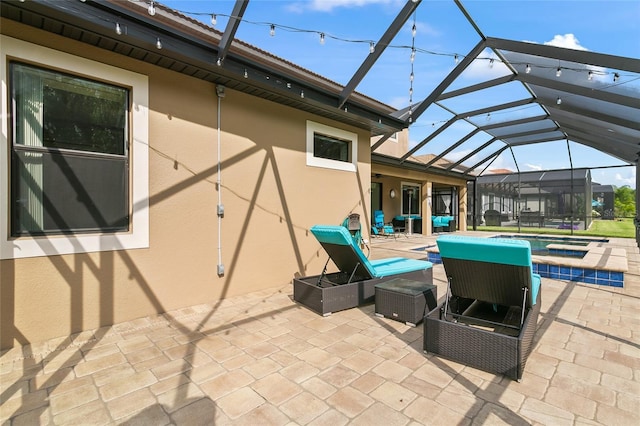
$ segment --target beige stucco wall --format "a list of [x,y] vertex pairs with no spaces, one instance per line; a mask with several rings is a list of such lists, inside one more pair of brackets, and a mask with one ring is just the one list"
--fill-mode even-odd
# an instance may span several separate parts
[[[4,348],[70,334],[187,306],[211,302],[230,296],[289,284],[295,274],[319,274],[327,257],[307,229],[318,223],[339,224],[351,212],[360,213],[363,223],[369,223],[370,137],[368,131],[344,125],[228,89],[221,103],[221,193],[225,211],[221,224],[221,250],[225,273],[222,278],[217,275],[218,252],[217,191],[217,98],[214,84],[192,78],[3,20],[0,25],[4,34],[147,75],[149,83],[149,196],[150,247],[145,249],[37,257],[0,261],[0,317],[1,329],[0,346]],[[358,133],[358,171],[354,173],[306,166],[306,119]],[[9,188],[1,188],[1,196],[7,196]]]
[[[402,131],[398,131],[391,137],[385,140],[380,146],[376,148],[375,153],[396,157],[401,157],[408,151],[409,141],[409,133],[408,129],[403,129]],[[372,146],[382,138],[377,136],[370,139]]]

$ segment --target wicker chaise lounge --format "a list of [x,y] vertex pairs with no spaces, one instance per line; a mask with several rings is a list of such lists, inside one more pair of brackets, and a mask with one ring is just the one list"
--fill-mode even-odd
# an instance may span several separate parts
[[[396,278],[403,278],[432,284],[432,263],[427,261],[400,257],[370,260],[366,257],[358,245],[354,243],[349,233],[344,227],[328,225],[316,225],[311,228],[312,233],[320,243],[329,256],[321,275],[296,278],[293,281],[294,300],[323,315],[373,302],[375,301],[375,284]],[[327,272],[330,259],[336,266],[339,272]]]
[[532,273],[531,249],[529,242],[521,240],[446,235],[436,239],[448,281],[448,292],[443,303],[426,315],[424,326],[424,352],[432,353],[488,372],[502,374],[516,380],[521,381],[526,361],[531,351],[540,309],[540,275]]

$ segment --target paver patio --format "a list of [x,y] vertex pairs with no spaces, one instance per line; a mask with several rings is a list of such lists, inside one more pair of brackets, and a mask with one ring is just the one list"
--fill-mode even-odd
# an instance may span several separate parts
[[[323,317],[293,302],[291,285],[166,313],[5,351],[0,356],[0,420],[7,425],[39,424],[240,425],[304,425],[511,424],[573,424],[640,425],[640,256],[634,240],[611,239],[611,245],[627,249],[629,269],[622,289],[543,278],[541,317],[535,339],[536,343],[520,383],[422,352],[422,323],[415,327],[374,315],[374,305],[347,310]],[[419,258],[424,255],[407,249],[432,242],[435,238],[415,235],[410,238],[372,240],[371,258],[403,255]],[[435,265],[434,278],[440,300],[446,292],[443,265]]]

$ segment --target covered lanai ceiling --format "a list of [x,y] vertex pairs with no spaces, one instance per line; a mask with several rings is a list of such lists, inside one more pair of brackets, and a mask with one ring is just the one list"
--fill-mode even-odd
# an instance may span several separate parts
[[[305,61],[331,62],[333,69],[347,70],[349,78],[340,78],[338,83],[303,69],[308,65],[296,63],[278,50],[283,43],[275,37],[260,38],[260,45],[242,28],[263,25],[282,31],[324,36],[324,32],[283,26],[254,18],[251,7],[261,5],[248,0],[184,2],[167,0],[168,8],[150,1],[30,0],[24,1],[2,1],[2,16],[83,42],[327,117],[370,129],[373,136],[382,136],[372,147],[372,161],[404,167],[450,173],[471,179],[503,164],[498,159],[508,157],[518,172],[528,160],[518,156],[518,150],[531,146],[549,157],[562,155],[567,158],[563,168],[585,167],[574,163],[575,146],[588,147],[611,158],[606,163],[587,166],[636,166],[640,150],[640,59],[512,40],[490,36],[492,29],[481,29],[460,1],[436,2],[426,0],[387,2],[398,7],[394,13],[384,16],[384,26],[368,25],[365,34],[355,34],[348,40],[326,34],[331,43],[365,44],[366,54],[334,53],[324,56],[305,46]],[[453,9],[441,13],[458,14],[459,21],[453,32],[469,31],[476,40],[464,51],[457,45],[438,53],[421,47],[432,36],[419,32],[421,39],[408,33],[418,14],[426,20],[437,19],[436,10],[445,6]],[[406,76],[393,74],[401,65],[408,73],[408,48],[425,57],[411,62],[412,77],[415,69],[416,81],[411,86],[412,97],[393,108],[368,89],[389,86],[400,80],[408,87]],[[396,130],[408,127],[412,138],[408,151],[396,159],[376,152]],[[434,78],[429,74],[443,55],[457,61],[443,77]],[[195,3],[199,11],[171,10]],[[146,14],[151,2],[157,6],[157,14]],[[125,28],[124,34],[114,34],[115,23]],[[205,22],[215,16],[218,12],[218,26]],[[156,39],[163,39],[163,50],[156,49]],[[493,71],[478,74],[479,66]],[[470,84],[469,74],[476,75],[475,81]],[[429,161],[417,161],[428,154]]]

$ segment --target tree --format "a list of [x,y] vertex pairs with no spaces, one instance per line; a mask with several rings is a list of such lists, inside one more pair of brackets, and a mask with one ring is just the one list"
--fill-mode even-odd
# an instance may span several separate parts
[[630,188],[630,187],[626,185],[615,189],[614,196],[614,209],[616,217],[631,217],[635,216],[636,210],[636,190]]

